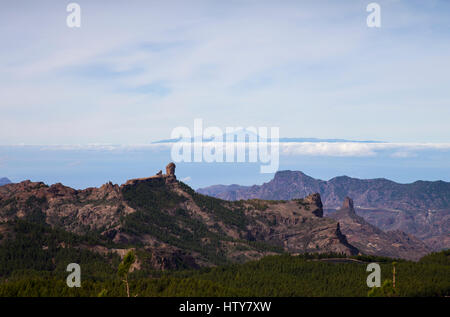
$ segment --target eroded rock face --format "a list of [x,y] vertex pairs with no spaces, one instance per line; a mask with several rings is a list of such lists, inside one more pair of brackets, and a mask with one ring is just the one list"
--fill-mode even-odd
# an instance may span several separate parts
[[[249,226],[249,234],[251,239],[264,241],[281,246],[287,251],[293,253],[316,253],[331,252],[352,255],[358,254],[358,250],[349,244],[345,237],[340,231],[339,224],[328,218],[322,218],[323,211],[321,199],[319,194],[312,194],[303,199],[288,201],[264,201],[252,200],[244,203],[246,207],[248,215],[259,220]],[[252,209],[252,205],[257,207]],[[260,206],[265,203],[264,207]]]
[[308,196],[304,199],[304,201],[313,206],[315,206],[315,209],[311,212],[318,217],[323,217],[323,205],[322,203],[320,194],[316,193],[315,193]]
[[340,210],[329,215],[340,223],[342,233],[345,234],[350,244],[356,247],[364,254],[402,258],[413,260],[417,260],[432,250],[427,245],[415,237],[398,230],[385,232],[367,222],[361,217],[356,214],[353,204],[353,200],[348,197],[346,197]]
[[169,176],[175,176],[175,171],[176,165],[172,162],[170,163],[166,166],[166,175]]
[[148,182],[153,180],[154,179],[164,179],[167,185],[168,184],[173,183],[176,181],[175,170],[176,166],[175,164],[171,162],[166,167],[166,174],[163,174],[161,170],[153,176],[142,178],[131,179],[126,181],[125,185],[133,185],[137,184],[141,182]]
[[43,221],[48,224],[64,228],[69,231],[81,234],[85,234],[87,231],[102,228],[110,229],[118,225],[120,217],[135,212],[123,200],[121,195],[119,186],[108,183],[98,188],[88,188],[84,190],[76,190],[58,183],[50,186],[48,186],[41,182],[32,182],[28,180],[20,183],[5,185],[0,188],[0,222],[4,221],[13,220],[15,216],[25,219],[33,212],[39,212]]
[[354,207],[353,200],[351,198],[347,197],[344,200],[342,207],[342,209],[349,209],[349,210],[354,212]]
[[441,181],[428,182],[424,181],[419,181],[409,184],[401,184],[385,179],[360,179],[343,176],[336,177],[328,181],[313,178],[299,171],[278,171],[272,180],[261,185],[247,186],[232,185],[228,186],[220,185],[212,186],[198,190],[200,193],[227,200],[254,199],[286,200],[304,197],[312,193],[320,193],[325,211],[338,209],[347,195],[353,198],[357,214],[363,216],[368,222],[385,231],[400,230],[419,238],[434,250],[450,249],[450,183]]
[[172,162],[166,166],[166,173],[165,178],[166,184],[176,183],[175,169],[176,165]]
[[150,249],[152,256],[149,264],[155,269],[164,271],[167,270],[172,270],[186,268],[199,268],[198,264],[192,256],[181,250],[174,248],[163,249],[159,248],[159,249]]

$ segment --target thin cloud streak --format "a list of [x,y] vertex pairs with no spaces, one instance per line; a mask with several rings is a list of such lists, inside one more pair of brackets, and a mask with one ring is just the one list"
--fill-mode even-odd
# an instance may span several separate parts
[[[418,153],[425,151],[445,152],[450,151],[450,143],[364,143],[342,142],[279,142],[280,156],[319,156],[342,157],[366,157],[375,156],[384,152],[390,153],[390,156],[396,158],[403,158],[414,157]],[[20,144],[0,147],[23,148],[32,148],[41,151],[82,151],[123,152],[147,150],[145,151],[164,152],[169,151],[175,143],[160,143],[156,144],[138,144],[130,145],[108,144],[48,145],[28,145]],[[229,144],[217,142],[204,142],[201,144],[193,142],[179,142],[178,144],[184,144],[188,146],[199,146],[205,149],[217,148],[221,146],[226,150],[227,147],[256,148],[262,144],[260,143],[245,142],[247,143],[236,142]],[[269,150],[271,145],[269,141]]]

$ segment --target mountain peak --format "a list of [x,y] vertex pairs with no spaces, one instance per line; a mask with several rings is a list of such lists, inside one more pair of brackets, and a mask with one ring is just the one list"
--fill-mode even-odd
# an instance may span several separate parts
[[0,186],[8,184],[12,183],[11,182],[8,178],[4,177],[0,178]]
[[274,179],[281,179],[295,177],[306,178],[310,178],[309,176],[304,173],[300,171],[283,170],[281,171],[277,171],[274,176]]

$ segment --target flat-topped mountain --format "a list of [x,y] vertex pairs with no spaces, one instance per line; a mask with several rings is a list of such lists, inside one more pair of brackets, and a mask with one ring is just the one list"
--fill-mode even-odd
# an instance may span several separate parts
[[400,230],[413,235],[425,242],[436,250],[450,247],[450,183],[441,181],[430,182],[420,181],[409,184],[401,184],[385,179],[360,179],[342,176],[326,181],[313,178],[299,171],[281,171],[276,173],[272,180],[261,185],[247,186],[231,185],[227,186],[217,185],[199,189],[198,192],[204,194],[227,200],[254,199],[293,199],[306,196],[312,193],[320,193],[326,211],[337,209],[346,196],[353,197],[355,204],[356,212],[363,217],[370,223],[385,231]]
[[[76,190],[58,183],[50,186],[40,182],[25,181],[0,187],[0,231],[4,237],[14,237],[16,222],[35,224],[53,230],[65,232],[90,239],[71,239],[70,247],[82,248],[105,254],[111,252],[124,255],[126,249],[137,248],[141,264],[160,269],[207,266],[233,262],[243,262],[259,258],[266,255],[286,252],[295,253],[342,253],[350,255],[360,253],[340,231],[338,222],[330,218],[324,218],[320,195],[313,194],[301,199],[286,201],[275,201],[253,200],[232,202],[210,197],[197,193],[185,184],[176,180],[174,164],[168,164],[165,175],[162,171],[151,177],[131,180],[120,186],[108,183],[98,188]],[[69,247],[67,241],[52,247],[57,248]],[[42,244],[41,249],[50,247]],[[77,243],[72,241],[85,241]]]

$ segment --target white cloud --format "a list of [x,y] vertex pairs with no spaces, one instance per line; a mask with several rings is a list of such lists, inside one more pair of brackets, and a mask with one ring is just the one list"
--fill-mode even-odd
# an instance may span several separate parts
[[398,158],[407,158],[415,157],[419,156],[415,153],[414,153],[407,151],[398,151],[391,154],[391,157]]
[[373,147],[369,144],[355,143],[329,143],[322,142],[318,143],[286,143],[281,146],[281,154],[293,156],[298,155],[307,155],[330,156],[372,156],[376,154]]
[[393,152],[390,156],[397,157],[410,157],[415,156],[417,152],[428,150],[437,151],[446,150],[446,151],[450,150],[450,143],[345,143],[334,143],[321,142],[317,143],[285,143],[281,145],[281,154],[293,156],[297,155],[340,156],[354,157],[361,156],[374,156],[381,153],[383,151]]
[[[403,158],[414,157],[424,151],[450,151],[450,143],[365,143],[343,142],[279,142],[280,156],[320,156],[343,157],[366,157],[375,156],[386,153],[391,157],[398,158]],[[139,151],[143,150],[147,151],[162,152],[170,151],[174,143],[160,143],[156,144],[135,144],[131,145],[127,144],[105,144],[51,145],[34,145],[33,147],[42,151],[78,151],[82,150],[95,151],[112,151],[116,152]],[[208,149],[221,146],[227,147],[241,146],[254,148],[258,147],[258,143],[241,143],[227,144],[215,142],[207,142],[202,145],[204,149]],[[19,144],[14,147],[26,147],[27,145]]]

